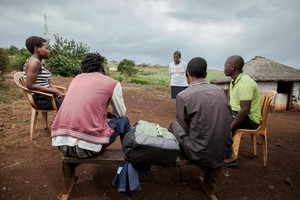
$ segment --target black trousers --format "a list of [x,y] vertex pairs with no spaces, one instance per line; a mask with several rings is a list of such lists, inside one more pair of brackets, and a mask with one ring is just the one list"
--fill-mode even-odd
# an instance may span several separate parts
[[[253,121],[248,117],[250,116],[247,116],[247,119],[236,128],[239,129],[249,129],[254,130],[258,128],[260,124],[258,124]],[[238,112],[236,111],[232,111],[232,114],[234,118],[237,116]]]
[[[39,109],[50,110],[54,109],[53,108],[51,101],[51,99],[52,98],[48,97],[42,95],[36,94],[31,95],[33,96],[34,101]],[[59,98],[55,97],[55,101],[56,103],[57,109],[59,109],[63,101],[63,98]]]

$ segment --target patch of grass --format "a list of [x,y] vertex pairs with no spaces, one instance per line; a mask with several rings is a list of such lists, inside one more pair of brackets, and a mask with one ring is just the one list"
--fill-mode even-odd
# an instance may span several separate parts
[[207,74],[206,80],[210,81],[211,80],[219,76],[224,75],[223,71],[217,70],[209,70],[208,69]]
[[0,84],[0,103],[6,104],[8,103],[12,103],[14,101],[23,97],[22,91],[21,90],[17,88],[17,86],[12,83],[8,83],[8,82],[1,81]]
[[149,81],[143,79],[137,78],[132,78],[127,82],[131,83],[145,85],[149,85],[150,84]]
[[[138,68],[138,73],[132,77],[127,78],[126,82],[140,84],[147,85],[168,86],[169,86],[171,77],[168,70],[168,67],[136,67],[137,70]],[[223,75],[223,72],[218,70],[208,70],[208,75],[205,79],[209,81],[218,76]],[[121,82],[121,81],[126,78],[119,73],[121,72],[116,71],[109,71],[109,76]],[[124,79],[119,79],[122,77]]]

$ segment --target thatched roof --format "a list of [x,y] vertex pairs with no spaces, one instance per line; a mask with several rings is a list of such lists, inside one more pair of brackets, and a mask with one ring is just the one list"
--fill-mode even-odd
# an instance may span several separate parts
[[[289,82],[300,81],[300,70],[284,65],[257,55],[256,57],[249,61],[244,64],[243,70],[246,74],[253,78],[255,81],[266,82],[288,81]],[[231,77],[228,77],[224,75],[223,75],[211,80],[211,83],[216,84],[228,83],[231,81]]]

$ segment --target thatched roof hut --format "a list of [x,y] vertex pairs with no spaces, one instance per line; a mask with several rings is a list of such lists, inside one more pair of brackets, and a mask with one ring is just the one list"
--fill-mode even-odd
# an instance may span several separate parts
[[[300,70],[284,65],[257,55],[256,57],[249,61],[244,64],[243,70],[245,73],[251,77],[256,81],[263,82],[270,82],[287,81],[289,82],[300,81]],[[221,76],[216,78],[212,80],[211,79],[211,83],[216,84],[221,84],[228,83],[231,81],[231,77],[228,77],[224,75]]]

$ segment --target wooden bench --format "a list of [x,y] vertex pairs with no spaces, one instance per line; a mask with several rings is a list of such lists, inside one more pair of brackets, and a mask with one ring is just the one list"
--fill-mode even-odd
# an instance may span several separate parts
[[[92,164],[117,164],[121,165],[124,160],[124,155],[121,150],[111,149],[106,149],[105,151],[100,153],[97,157],[83,159],[68,157],[62,157],[62,175],[63,173],[62,182],[62,195],[61,199],[66,200],[70,198],[70,194],[77,179],[75,171],[77,166],[81,164],[87,163]],[[215,193],[216,189],[216,183],[215,178],[216,174],[205,171],[204,176],[199,178],[200,185],[203,190],[208,198],[208,199],[213,200],[217,200]],[[182,181],[181,167],[188,165],[193,165],[195,164],[188,160],[181,155],[179,163],[175,165],[180,168],[180,178]]]

